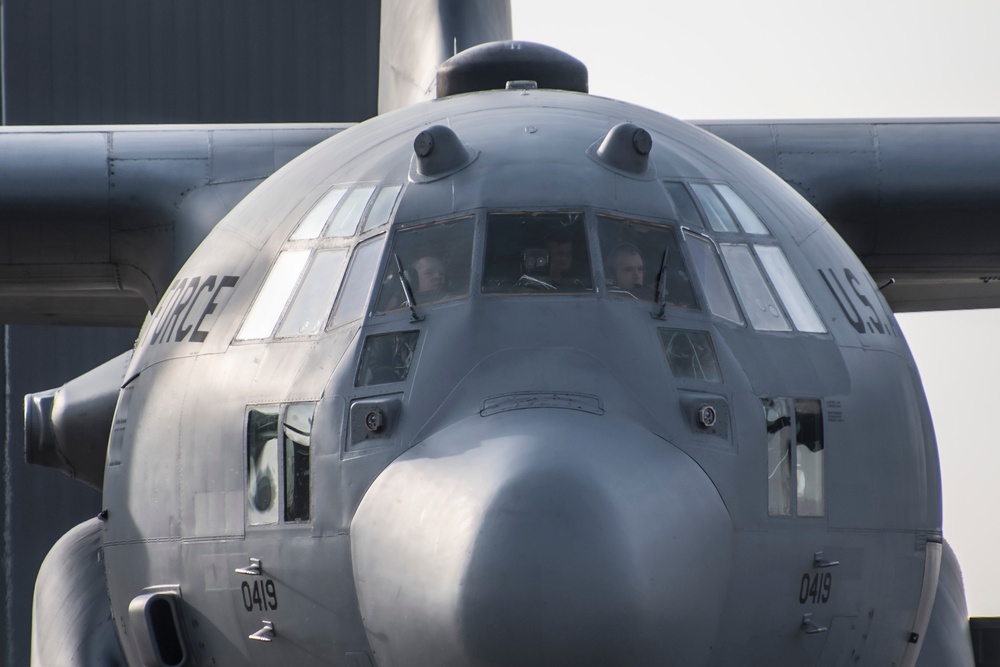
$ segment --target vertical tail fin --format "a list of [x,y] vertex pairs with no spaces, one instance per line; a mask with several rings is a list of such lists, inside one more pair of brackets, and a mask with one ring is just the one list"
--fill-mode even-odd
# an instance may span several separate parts
[[482,43],[512,38],[511,8],[509,0],[382,0],[381,15],[378,112],[383,113],[434,97],[436,67],[457,52]]

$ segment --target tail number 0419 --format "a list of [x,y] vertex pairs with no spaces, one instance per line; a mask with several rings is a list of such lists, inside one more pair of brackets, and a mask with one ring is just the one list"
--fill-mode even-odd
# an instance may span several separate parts
[[830,598],[832,586],[832,573],[818,573],[803,573],[800,584],[799,599],[800,604],[805,604],[808,602],[815,604],[822,604],[827,603]]

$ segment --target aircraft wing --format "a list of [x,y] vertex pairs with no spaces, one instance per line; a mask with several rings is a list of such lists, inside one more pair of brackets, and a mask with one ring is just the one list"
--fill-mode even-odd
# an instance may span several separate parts
[[[274,125],[66,127],[12,127],[0,129],[0,322],[7,324],[48,324],[138,326],[191,252],[222,217],[256,185],[296,155],[347,127],[346,123]],[[434,96],[436,66],[457,51],[482,42],[511,38],[509,0],[382,0],[379,28],[379,112],[385,112]],[[343,94],[355,95],[359,92],[346,87]]]
[[258,183],[301,152],[348,126],[321,125],[161,126],[0,128],[0,320],[8,324],[71,324],[137,327],[160,298],[179,267],[215,224]]
[[793,187],[826,217],[853,249],[880,285],[893,278],[896,282],[882,292],[896,312],[1000,307],[1000,119],[942,119],[938,120],[776,121],[708,121],[695,123],[756,158]]

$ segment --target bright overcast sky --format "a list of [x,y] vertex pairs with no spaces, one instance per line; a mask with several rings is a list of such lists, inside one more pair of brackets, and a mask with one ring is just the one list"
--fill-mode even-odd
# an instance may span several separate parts
[[[767,118],[1000,117],[1000,88],[996,84],[1000,55],[1000,3],[993,0],[906,0],[842,0],[822,3],[799,0],[717,0],[710,2],[651,0],[512,0],[515,38],[548,43],[584,61],[590,70],[591,93],[622,99],[684,119]],[[944,476],[945,536],[957,552],[964,571],[970,615],[1000,615],[1000,571],[991,560],[1000,549],[995,514],[1000,504],[999,457],[992,401],[1000,368],[1000,311],[971,311],[959,313],[905,315],[899,318],[918,363],[934,416]]]

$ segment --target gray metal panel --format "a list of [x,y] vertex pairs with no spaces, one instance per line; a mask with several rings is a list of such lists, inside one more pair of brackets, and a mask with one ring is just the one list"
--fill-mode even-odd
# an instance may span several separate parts
[[148,0],[8,0],[4,2],[7,124],[88,124],[101,123],[358,121],[376,114],[380,1],[224,0],[209,2],[159,2]]

